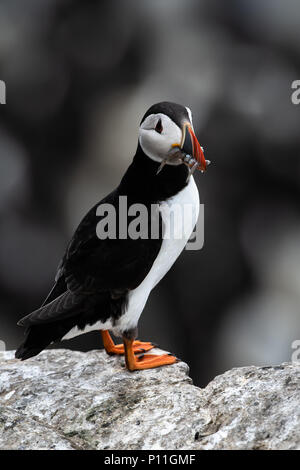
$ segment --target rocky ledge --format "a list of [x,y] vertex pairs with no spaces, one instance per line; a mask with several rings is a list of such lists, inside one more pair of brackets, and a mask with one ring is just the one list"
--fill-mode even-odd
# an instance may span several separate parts
[[60,349],[45,351],[36,357],[24,362],[15,361],[13,351],[0,352],[0,449],[164,449],[300,449],[300,364],[287,363],[272,367],[246,367],[233,369],[217,377],[203,389],[194,386],[188,375],[188,366],[182,362],[169,366],[131,373],[124,369],[124,358],[107,356],[104,351],[94,351],[83,353]]

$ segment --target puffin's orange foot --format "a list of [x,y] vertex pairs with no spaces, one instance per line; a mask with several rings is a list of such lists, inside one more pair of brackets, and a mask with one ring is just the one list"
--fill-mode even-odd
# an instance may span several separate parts
[[156,355],[147,354],[149,355],[144,355],[140,358],[134,357],[134,360],[126,363],[127,367],[130,371],[146,369],[154,368],[159,367],[165,365],[170,365],[180,361],[176,357],[170,354]]
[[126,366],[129,371],[154,368],[165,365],[170,365],[178,362],[178,359],[174,356],[170,354],[156,355],[147,354],[149,355],[144,354],[140,357],[136,357],[133,351],[133,347],[134,341],[131,339],[129,339],[124,336],[123,339],[125,350],[125,358]]
[[[138,341],[138,340],[133,342],[132,348],[134,353],[137,354],[141,354],[154,348],[156,346],[152,343],[150,342],[146,342]],[[125,349],[123,344],[116,344],[118,345],[113,345],[108,351],[106,348],[106,352],[110,355],[116,355],[114,354],[120,355],[124,355],[125,353]]]
[[[115,345],[108,331],[104,329],[101,333],[104,347],[106,351],[109,355],[121,355],[125,354],[125,352],[124,345],[122,344]],[[140,354],[150,350],[154,348],[155,346],[156,345],[150,342],[144,342],[140,341],[136,340],[138,341],[133,341],[132,346],[133,352],[136,354]]]

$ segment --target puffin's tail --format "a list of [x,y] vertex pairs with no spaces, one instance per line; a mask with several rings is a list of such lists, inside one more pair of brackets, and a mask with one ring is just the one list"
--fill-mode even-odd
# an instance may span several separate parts
[[31,327],[27,330],[26,337],[25,341],[20,345],[15,354],[15,357],[22,360],[25,360],[38,354],[44,349],[51,343],[51,339],[45,338],[45,324],[43,327],[39,326],[39,327],[35,326]]
[[57,341],[61,340],[68,332],[73,326],[75,322],[73,320],[70,325],[70,318],[67,323],[65,320],[62,324],[57,323],[40,325],[34,325],[30,327],[26,331],[26,337],[24,342],[18,348],[15,353],[15,357],[22,360],[25,360],[38,354],[43,350],[50,344]]
[[78,318],[78,314],[82,311],[84,296],[67,291],[57,298],[26,316],[19,321],[18,325],[27,327],[25,340],[16,351],[15,357],[19,359],[24,360],[36,355],[44,349],[51,343],[55,341],[59,341],[76,323]]

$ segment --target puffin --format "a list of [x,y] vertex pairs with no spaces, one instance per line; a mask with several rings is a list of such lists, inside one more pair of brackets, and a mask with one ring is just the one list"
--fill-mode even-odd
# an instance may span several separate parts
[[[18,325],[25,327],[25,340],[16,351],[15,357],[24,360],[36,355],[50,344],[96,330],[100,331],[105,351],[110,355],[124,355],[126,368],[130,371],[154,368],[175,363],[179,360],[172,354],[160,354],[146,353],[155,347],[155,343],[137,340],[138,322],[151,291],[167,273],[185,247],[197,222],[199,211],[199,193],[193,177],[194,170],[205,171],[209,162],[205,157],[194,131],[191,111],[188,107],[166,101],[152,105],[144,115],[140,123],[137,149],[132,161],[116,189],[89,210],[75,231],[58,266],[53,288],[39,308],[19,320]],[[187,217],[174,217],[173,207],[185,208],[190,207]],[[143,208],[143,224],[136,219],[137,208]],[[111,222],[112,229],[108,230],[109,221],[108,217],[109,207],[116,220]],[[122,338],[121,344],[115,344],[110,334]],[[124,201],[126,200],[128,211],[124,214]],[[136,230],[128,230],[134,223]]]

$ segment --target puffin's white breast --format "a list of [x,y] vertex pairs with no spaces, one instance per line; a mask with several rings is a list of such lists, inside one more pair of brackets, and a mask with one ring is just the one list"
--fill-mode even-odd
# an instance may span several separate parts
[[188,185],[180,192],[160,205],[160,209],[164,224],[164,237],[160,251],[148,274],[142,283],[135,289],[130,292],[128,298],[128,306],[126,312],[119,320],[116,326],[116,330],[123,331],[129,330],[135,328],[151,291],[170,269],[184,248],[187,242],[190,237],[198,219],[200,203],[198,190],[193,178],[191,175]]

